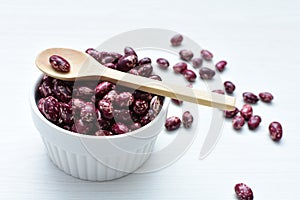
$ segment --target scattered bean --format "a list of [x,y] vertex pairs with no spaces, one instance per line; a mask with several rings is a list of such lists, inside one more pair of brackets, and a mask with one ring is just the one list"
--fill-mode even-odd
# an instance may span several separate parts
[[237,130],[241,129],[245,123],[245,119],[241,116],[235,116],[232,121],[233,128]]
[[253,200],[254,198],[253,193],[250,187],[249,188],[246,184],[242,183],[238,183],[240,184],[236,184],[234,189],[238,199],[241,200]]
[[172,45],[173,46],[177,46],[181,45],[181,44],[183,40],[183,36],[181,34],[177,34],[173,36],[170,41]]
[[209,68],[205,67],[201,67],[199,72],[201,80],[202,79],[207,80],[211,80],[215,75],[215,71]]
[[272,122],[271,124],[270,122],[269,128],[269,132],[272,140],[273,140],[277,142],[281,140],[282,136],[283,133],[281,124],[278,122]]
[[257,96],[254,94],[250,92],[244,92],[243,94],[243,98],[245,102],[253,104],[257,103],[258,99],[259,100]]
[[138,59],[137,61],[137,56],[133,54],[125,54],[124,56],[119,59],[116,65],[116,69],[120,71],[126,72],[133,68],[137,65]]
[[182,116],[182,122],[184,127],[186,128],[190,128],[193,122],[193,117],[192,115],[189,111],[185,111]]
[[176,99],[172,98],[171,101],[177,105],[182,105],[183,101],[181,100]]
[[252,106],[248,104],[244,104],[244,105],[240,111],[241,116],[246,120],[249,120],[252,115],[253,111]]
[[165,124],[165,128],[169,131],[175,130],[179,128],[181,124],[181,122],[180,118],[176,117],[177,116],[174,116],[167,118]]
[[167,69],[169,67],[169,63],[168,60],[167,60],[164,58],[158,58],[156,61],[159,67],[163,69]]
[[265,102],[269,103],[270,102],[273,100],[273,95],[271,93],[267,92],[262,92],[258,94],[260,95],[259,96],[262,101]]
[[209,61],[211,61],[213,57],[213,55],[210,51],[206,50],[201,50],[201,52],[200,52],[203,59]]
[[152,74],[153,70],[153,68],[151,64],[145,64],[141,66],[138,70],[139,75],[144,77],[148,77]]
[[183,62],[178,62],[180,63],[176,63],[173,67],[174,72],[177,73],[183,73],[183,71],[187,69],[187,64]]
[[239,109],[236,107],[235,106],[234,110],[231,111],[227,110],[224,111],[224,116],[227,118],[232,118],[238,114],[239,113]]
[[223,60],[221,61],[220,61],[215,65],[216,69],[220,72],[224,71],[225,68],[227,64],[227,62]]
[[194,68],[198,68],[202,66],[203,62],[203,59],[201,58],[193,58],[192,61],[192,65]]
[[251,116],[248,121],[248,125],[249,129],[253,130],[257,128],[259,125],[261,121],[261,117],[257,115],[253,115],[255,116]]
[[197,77],[195,72],[191,70],[187,69],[182,72],[182,73],[187,81],[192,82],[194,82],[196,78]]
[[225,91],[229,94],[232,94],[233,93],[235,89],[235,85],[231,82],[229,81],[225,81],[224,84]]
[[181,59],[186,61],[190,61],[193,57],[194,55],[192,51],[188,50],[181,50],[179,53]]
[[142,58],[141,61],[140,59],[138,63],[140,67],[141,66],[147,64],[151,64],[151,59],[148,57],[144,57],[146,58]]
[[216,90],[212,90],[212,92],[224,95],[225,94],[223,90],[218,89]]

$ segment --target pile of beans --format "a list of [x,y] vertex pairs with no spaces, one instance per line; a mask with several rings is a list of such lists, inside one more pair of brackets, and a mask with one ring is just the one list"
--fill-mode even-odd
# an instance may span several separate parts
[[[43,115],[50,121],[60,127],[77,133],[98,136],[108,136],[122,134],[135,130],[151,122],[159,113],[163,104],[164,97],[159,96],[137,90],[133,91],[129,88],[119,86],[107,81],[82,81],[72,82],[59,80],[45,75],[44,76],[38,88],[38,108]],[[153,74],[153,69],[150,58],[143,58],[139,60],[135,51],[129,47],[124,48],[124,55],[112,52],[100,52],[91,48],[87,49],[86,53],[92,56],[99,62],[107,67],[117,70],[158,80],[162,79],[157,75]],[[52,55],[49,59],[50,64],[55,70],[66,73],[70,70],[71,66],[65,59],[56,55]]]
[[[259,115],[253,115],[253,109],[251,104],[255,104],[260,100],[266,103],[270,103],[273,99],[273,95],[268,92],[261,92],[258,96],[250,92],[243,92],[243,99],[246,103],[240,110],[236,108],[232,111],[224,111],[225,118],[232,118],[232,125],[235,130],[240,130],[247,122],[249,130],[254,130],[258,127],[262,120]],[[191,61],[191,64],[195,69],[200,68],[199,73],[201,79],[206,80],[211,80],[215,75],[215,71],[209,68],[203,66],[203,60],[208,61],[212,61],[214,55],[209,51],[204,49],[199,52],[201,57],[193,58],[194,54],[192,51],[185,49],[179,51],[179,57],[185,62],[176,63],[173,67],[174,72],[177,73],[183,74],[186,79],[191,82],[194,82],[196,78],[196,74],[192,70],[188,69],[188,65],[187,62]],[[282,137],[282,125],[278,122],[272,122],[269,126],[269,132],[271,139],[275,141],[279,141]],[[227,94],[233,94],[236,88],[235,84],[230,81],[224,81],[224,89],[218,89],[211,91],[221,94],[225,94],[224,90],[225,90]],[[172,46],[180,46],[184,39],[182,35],[178,34],[173,36],[170,41]],[[227,65],[227,61],[222,60],[217,62],[215,66],[216,70],[220,72],[224,71]],[[169,66],[169,62],[165,58],[160,58],[157,62],[160,66],[159,62],[168,63],[162,67],[165,69]],[[167,126],[173,128],[167,128],[167,130],[175,130],[180,126],[175,126],[175,124],[179,124],[179,120],[175,120],[174,118],[169,118],[174,120],[174,126]],[[180,105],[183,103],[181,100],[173,99],[172,100],[175,104]]]
[[[232,118],[232,125],[235,130],[239,130],[247,123],[249,130],[254,130],[258,128],[262,120],[259,115],[253,115],[253,109],[251,104],[255,104],[260,100],[266,103],[271,103],[274,98],[272,94],[268,92],[262,92],[257,95],[253,93],[249,92],[244,92],[242,96],[245,103],[241,109],[236,108],[231,111],[224,111],[224,118]],[[199,74],[201,79],[206,80],[211,80],[215,74],[215,71],[206,67],[202,67],[203,63],[203,60],[207,61],[211,61],[213,58],[213,54],[207,50],[203,50],[200,52],[201,58],[193,58],[194,55],[192,51],[184,49],[179,52],[180,58],[185,61],[180,63],[175,64],[173,68],[175,73],[184,73],[188,66],[186,62],[192,61],[190,62],[195,69],[200,67]],[[253,193],[250,187],[243,183],[240,183],[235,185],[235,191],[238,199],[243,200],[253,200]],[[273,141],[277,142],[281,140],[283,131],[282,130],[282,125],[278,122],[274,121],[269,124],[269,131],[270,137]],[[230,95],[234,93],[236,86],[230,81],[224,81],[224,88],[211,91],[221,94],[225,94],[225,92]],[[181,120],[177,117],[173,116],[173,117],[167,119],[167,130],[174,130],[180,127]],[[170,41],[173,46],[180,46],[184,38],[179,34],[172,37]],[[222,60],[217,62],[215,66],[216,70],[220,72],[224,71],[227,65],[227,61]],[[189,71],[188,75],[184,75],[190,82],[194,81],[196,77],[192,76]],[[174,104],[181,105],[183,102],[179,100],[173,100]],[[169,121],[173,121],[172,126]],[[190,75],[193,78],[189,78]]]

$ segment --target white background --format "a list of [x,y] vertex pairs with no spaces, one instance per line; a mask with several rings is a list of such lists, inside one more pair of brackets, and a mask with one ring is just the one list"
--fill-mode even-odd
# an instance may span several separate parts
[[[233,188],[236,183],[244,182],[253,188],[255,199],[297,199],[300,195],[300,170],[299,96],[300,30],[300,2],[296,0],[259,0],[245,1],[235,0],[213,1],[179,0],[165,1],[161,0],[143,1],[139,0],[129,1],[80,1],[76,0],[62,1],[55,0],[49,1],[13,1],[1,1],[0,12],[0,58],[1,63],[0,96],[1,109],[0,114],[0,199],[215,199],[235,199]],[[78,49],[94,47],[114,35],[126,31],[145,27],[164,28],[184,33],[204,47],[211,50],[215,55],[214,60],[226,59],[229,63],[226,71],[222,75],[223,80],[230,80],[236,83],[237,106],[242,106],[241,93],[248,90],[257,93],[264,91],[270,91],[276,96],[271,106],[260,102],[254,108],[256,113],[262,116],[262,124],[257,131],[251,133],[245,125],[242,132],[233,132],[230,122],[226,122],[222,131],[223,135],[212,154],[204,160],[198,160],[199,153],[203,139],[203,134],[198,137],[187,153],[173,165],[158,172],[139,175],[133,174],[118,180],[99,183],[82,181],[66,175],[55,167],[48,158],[39,135],[31,121],[28,95],[32,82],[40,73],[35,67],[34,60],[38,52],[48,47],[66,47]],[[268,134],[268,124],[276,119],[283,124],[284,135],[280,144],[273,143]]]

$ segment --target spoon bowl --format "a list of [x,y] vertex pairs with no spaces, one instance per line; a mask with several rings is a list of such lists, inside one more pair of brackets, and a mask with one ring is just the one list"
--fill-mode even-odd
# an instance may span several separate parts
[[[69,81],[74,81],[77,79],[84,79],[99,78],[104,81],[109,81],[116,84],[146,92],[190,102],[194,103],[226,110],[233,110],[235,106],[235,98],[233,97],[210,92],[180,86],[168,83],[126,73],[108,68],[102,65],[89,55],[76,50],[64,48],[51,48],[43,51],[36,57],[36,66],[44,73],[54,78]],[[49,62],[49,58],[53,55],[58,55],[66,59],[71,64],[71,70],[67,73],[58,72],[53,69]]]

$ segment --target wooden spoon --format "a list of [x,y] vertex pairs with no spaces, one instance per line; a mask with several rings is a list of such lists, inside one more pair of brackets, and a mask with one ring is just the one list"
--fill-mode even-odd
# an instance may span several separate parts
[[[36,57],[36,66],[44,73],[52,77],[63,80],[72,81],[78,79],[95,78],[119,84],[131,88],[136,89],[155,94],[194,103],[226,110],[233,110],[235,105],[235,98],[228,96],[219,94],[190,88],[151,79],[126,73],[108,68],[102,65],[92,57],[85,53],[71,49],[63,48],[51,48],[43,51]],[[66,59],[71,64],[71,70],[67,73],[56,72],[51,66],[49,62],[49,57],[53,55],[58,55]]]

